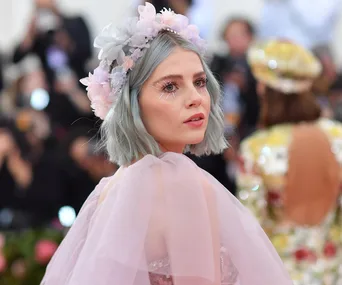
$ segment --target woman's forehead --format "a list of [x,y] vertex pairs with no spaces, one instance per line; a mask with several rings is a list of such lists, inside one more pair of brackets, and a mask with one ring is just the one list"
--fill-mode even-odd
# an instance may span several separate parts
[[173,75],[192,76],[204,70],[199,55],[192,51],[186,50],[180,48],[176,48],[164,61],[159,64],[159,65],[153,73],[151,77],[162,77],[167,76],[171,74]]

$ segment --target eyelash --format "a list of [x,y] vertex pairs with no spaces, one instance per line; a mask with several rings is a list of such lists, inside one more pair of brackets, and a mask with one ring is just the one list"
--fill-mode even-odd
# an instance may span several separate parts
[[[163,85],[162,90],[164,92],[170,94],[174,94],[179,88],[176,82],[167,82]],[[203,89],[201,88],[206,88],[207,82],[208,82],[207,78],[198,78],[194,83],[194,85],[198,88]],[[177,87],[176,88],[176,90],[172,90],[172,91],[166,89],[171,86]],[[200,85],[196,85],[197,83],[201,83]]]

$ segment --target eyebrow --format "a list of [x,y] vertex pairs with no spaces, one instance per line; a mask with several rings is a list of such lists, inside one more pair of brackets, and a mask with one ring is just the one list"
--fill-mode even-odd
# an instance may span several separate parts
[[[165,76],[159,79],[152,84],[155,85],[162,81],[168,80],[183,79],[183,76],[181,75],[175,74],[172,74]],[[203,71],[201,71],[193,75],[193,78],[199,77],[207,74]]]

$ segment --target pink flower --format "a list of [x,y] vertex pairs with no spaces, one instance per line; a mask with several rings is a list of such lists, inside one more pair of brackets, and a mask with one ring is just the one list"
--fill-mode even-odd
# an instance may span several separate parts
[[275,206],[280,206],[282,201],[282,197],[280,193],[278,193],[280,192],[275,190],[273,191],[271,190],[267,192],[267,201],[270,205]]
[[323,249],[324,254],[327,258],[331,258],[335,257],[337,252],[337,248],[335,244],[333,242],[329,241],[325,244],[324,249],[324,251]]
[[301,249],[297,249],[294,253],[296,260],[299,262],[303,261],[307,259],[309,255],[309,250],[305,248],[299,248]]
[[15,276],[17,278],[23,278],[25,276],[26,270],[26,265],[24,261],[25,260],[18,260],[14,262],[11,267],[11,271],[14,277]]
[[190,26],[186,26],[188,27],[182,31],[181,34],[185,39],[190,40],[194,39],[198,37],[199,37],[199,30],[197,26],[193,25],[188,25]]
[[107,71],[101,67],[100,66],[98,67],[94,70],[94,75],[93,73],[94,80],[98,83],[103,83],[108,81],[109,75]]
[[38,242],[35,247],[35,258],[37,262],[43,265],[44,265],[48,263],[55,252],[57,250],[58,246],[55,242],[48,240],[42,240]]
[[101,67],[99,66],[94,70],[94,74],[89,73],[89,76],[80,80],[80,81],[83,85],[88,86],[91,84],[97,83],[98,84],[102,84],[107,82],[109,78],[109,76],[108,72]]
[[130,70],[130,68],[131,70],[134,64],[134,62],[132,58],[128,56],[125,56],[124,58],[123,67],[126,71]]
[[107,114],[113,102],[113,101],[110,95],[111,91],[109,80],[109,75],[107,71],[100,67],[99,67],[94,70],[94,74],[89,73],[89,77],[79,80],[83,85],[87,86],[88,97],[91,102],[91,107],[94,111],[95,115],[103,120]]
[[174,20],[173,24],[169,27],[179,33],[186,29],[189,23],[189,19],[185,16],[180,14],[175,14],[174,19]]
[[161,13],[160,19],[162,24],[163,24],[170,27],[174,25],[175,19],[175,14],[171,9],[167,10],[165,7],[164,9]]
[[91,103],[91,107],[93,110],[96,116],[103,120],[105,120],[104,119],[108,113],[113,103],[113,101],[110,96],[111,90],[109,83],[100,84],[96,83],[94,83],[89,85],[87,89],[88,93],[88,98],[90,99]]
[[0,273],[4,272],[6,268],[7,264],[6,260],[2,253],[0,251]]
[[303,247],[298,249],[294,252],[294,255],[297,262],[301,262],[305,261],[310,262],[316,262],[317,258],[316,254],[312,251],[307,248]]

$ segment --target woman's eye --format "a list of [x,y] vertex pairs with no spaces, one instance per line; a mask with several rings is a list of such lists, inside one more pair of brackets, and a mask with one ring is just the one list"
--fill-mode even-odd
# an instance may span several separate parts
[[203,78],[201,79],[197,79],[199,80],[195,81],[195,86],[201,88],[206,87],[207,83],[207,79]]
[[169,93],[173,93],[177,90],[177,86],[173,83],[169,83],[167,84],[163,87],[163,91]]

